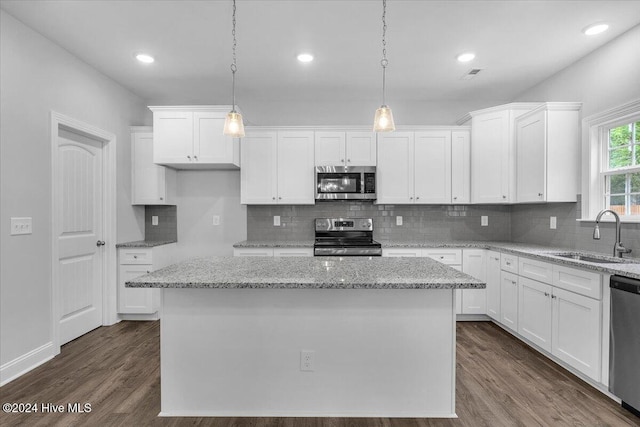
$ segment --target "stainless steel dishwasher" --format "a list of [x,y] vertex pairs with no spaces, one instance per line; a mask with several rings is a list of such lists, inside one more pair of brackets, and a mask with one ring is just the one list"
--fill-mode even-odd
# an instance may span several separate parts
[[611,298],[610,347],[609,390],[622,400],[622,406],[640,417],[640,280],[619,276],[612,276],[610,280]]

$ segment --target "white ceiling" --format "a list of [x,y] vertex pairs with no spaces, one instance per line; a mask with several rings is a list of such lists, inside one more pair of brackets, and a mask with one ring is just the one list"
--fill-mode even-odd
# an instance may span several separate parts
[[[511,99],[640,23],[640,1],[419,1],[387,0],[388,44],[387,100],[390,105],[401,100],[416,102],[452,102],[483,99]],[[1,0],[1,8],[140,96],[149,104],[230,104],[231,0],[199,1],[142,0],[134,1],[57,1]],[[237,84],[237,104],[247,112],[253,100],[263,106],[271,102],[350,102],[354,100],[380,101],[381,75],[381,0],[237,0],[238,63]],[[598,36],[586,37],[580,30],[596,21],[608,21],[611,30]],[[157,59],[153,65],[142,66],[132,56],[139,51],[150,52]],[[457,53],[472,50],[478,55],[472,63],[461,64],[455,60]],[[311,51],[317,59],[303,66],[294,57],[301,51]],[[471,68],[483,68],[474,80],[460,80],[461,76]]]

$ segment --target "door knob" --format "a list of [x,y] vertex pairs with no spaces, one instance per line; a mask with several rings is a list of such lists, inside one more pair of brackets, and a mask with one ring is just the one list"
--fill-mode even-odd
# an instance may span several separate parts
[[98,247],[106,245],[105,244],[105,242],[101,240],[98,240],[96,244]]

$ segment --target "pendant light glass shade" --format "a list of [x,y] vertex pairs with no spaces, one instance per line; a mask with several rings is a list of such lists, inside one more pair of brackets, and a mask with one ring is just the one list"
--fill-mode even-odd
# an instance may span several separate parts
[[243,120],[242,115],[235,110],[236,105],[235,100],[235,75],[237,71],[236,58],[236,47],[237,43],[236,36],[236,1],[233,0],[232,30],[233,42],[232,50],[233,52],[233,61],[231,66],[232,76],[232,110],[226,115],[223,134],[236,138],[244,137],[245,135]]
[[374,132],[389,132],[395,130],[395,126],[391,109],[387,105],[383,105],[375,111],[374,125]]
[[242,117],[240,113],[233,111],[227,113],[225,120],[224,129],[223,134],[236,138],[244,137],[245,135],[244,127]]

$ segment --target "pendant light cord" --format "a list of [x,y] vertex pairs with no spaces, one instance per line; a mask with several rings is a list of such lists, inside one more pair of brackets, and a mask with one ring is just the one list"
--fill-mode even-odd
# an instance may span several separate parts
[[232,112],[236,113],[235,106],[235,74],[237,70],[236,59],[236,48],[237,44],[236,35],[236,0],[233,0],[232,26],[233,45],[232,46],[232,57],[233,61],[231,65],[232,77]]
[[386,32],[387,28],[386,19],[386,0],[383,0],[382,29],[382,58],[381,62],[383,74],[382,83],[382,105],[386,105],[385,102],[386,75],[386,68],[388,64],[388,61],[386,57]]

